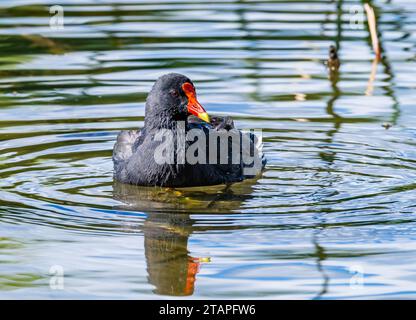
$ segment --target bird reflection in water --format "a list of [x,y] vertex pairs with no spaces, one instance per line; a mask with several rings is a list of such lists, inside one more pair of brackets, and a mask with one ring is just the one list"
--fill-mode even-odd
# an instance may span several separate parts
[[241,207],[242,202],[251,198],[253,181],[256,180],[252,179],[247,181],[226,186],[218,186],[180,189],[143,187],[139,187],[115,182],[113,187],[115,199],[123,203],[117,209],[146,212],[147,216],[141,228],[144,238],[145,256],[149,283],[155,286],[154,293],[162,295],[179,296],[188,296],[194,293],[196,276],[204,262],[210,262],[210,257],[192,257],[188,249],[188,239],[194,231],[208,231],[210,227],[202,226],[196,227],[196,221],[189,215],[198,213],[223,214],[230,213]]
[[192,232],[193,221],[188,214],[159,214],[155,213],[149,215],[143,226],[145,253],[147,268],[149,282],[156,287],[154,291],[157,294],[179,296],[193,295],[196,275],[199,271],[200,265],[199,259],[190,256],[188,249],[188,240]]

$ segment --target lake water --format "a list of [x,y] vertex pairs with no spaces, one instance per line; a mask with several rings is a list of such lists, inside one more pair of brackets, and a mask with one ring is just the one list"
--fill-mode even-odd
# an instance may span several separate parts
[[[151,299],[184,296],[199,299],[224,298],[305,299],[362,298],[416,298],[416,83],[416,2],[410,0],[374,1],[384,58],[375,64],[366,22],[355,24],[358,1],[242,1],[220,0],[203,4],[191,0],[162,2],[130,0],[60,0],[64,10],[64,29],[51,29],[49,8],[58,1],[8,0],[0,3],[0,237],[0,298],[104,298]],[[232,115],[238,128],[262,129],[267,166],[261,178],[230,186],[178,190],[125,186],[113,182],[111,153],[118,131],[143,126],[145,97],[157,77],[172,71],[186,74],[194,81],[202,104],[210,114]],[[329,76],[324,63],[330,44],[337,44],[342,65],[338,75]]]

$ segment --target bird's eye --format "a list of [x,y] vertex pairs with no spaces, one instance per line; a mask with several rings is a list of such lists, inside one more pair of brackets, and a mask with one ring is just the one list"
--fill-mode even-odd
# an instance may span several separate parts
[[179,92],[177,90],[173,89],[172,89],[168,92],[170,92],[171,96],[176,97],[180,96],[179,95]]

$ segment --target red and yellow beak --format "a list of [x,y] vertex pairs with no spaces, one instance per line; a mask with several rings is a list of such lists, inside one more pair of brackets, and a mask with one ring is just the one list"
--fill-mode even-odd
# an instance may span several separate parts
[[210,123],[210,117],[200,103],[197,101],[196,94],[194,87],[191,83],[187,82],[182,85],[182,88],[186,95],[188,99],[188,103],[187,107],[189,113],[194,115],[201,119],[202,120],[208,123]]

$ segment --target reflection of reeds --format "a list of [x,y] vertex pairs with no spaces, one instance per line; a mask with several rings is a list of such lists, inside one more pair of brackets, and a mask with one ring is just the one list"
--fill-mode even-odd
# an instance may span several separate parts
[[[372,69],[369,80],[366,92],[367,95],[371,95],[373,90],[373,84],[376,76],[377,64],[379,61],[382,64],[384,72],[387,77],[385,81],[389,82],[388,86],[382,87],[385,89],[386,93],[393,101],[393,110],[392,119],[390,120],[392,124],[396,124],[398,118],[400,113],[399,103],[395,93],[394,84],[393,80],[395,76],[391,65],[389,61],[385,51],[383,50],[383,46],[382,35],[379,36],[377,29],[377,24],[373,7],[376,7],[370,4],[364,3],[365,9],[367,13],[369,31],[371,40],[371,44],[376,55],[375,61],[373,61]],[[381,52],[385,52],[382,58],[381,56]],[[403,25],[399,24],[400,28]],[[380,10],[380,15],[382,12]]]
[[365,94],[370,97],[373,93],[374,87],[374,81],[376,77],[378,62],[379,62],[378,58],[375,58],[373,61],[370,75],[366,91],[365,90]]
[[63,54],[68,50],[68,46],[51,39],[43,36],[42,35],[32,34],[21,34],[22,38],[29,41],[33,47],[46,49],[49,53],[54,54]]
[[[337,32],[334,40],[335,46],[330,46],[329,51],[329,56],[327,61],[329,80],[331,85],[332,91],[331,97],[327,100],[326,113],[333,119],[334,127],[326,132],[328,138],[324,140],[329,146],[334,142],[336,133],[339,131],[343,122],[343,118],[336,113],[334,106],[341,94],[338,84],[340,77],[339,73],[340,61],[338,56],[338,52],[341,48],[342,34],[342,28],[343,0],[333,1],[336,5],[336,26]],[[324,262],[328,257],[325,248],[319,244],[319,239],[321,234],[325,229],[326,221],[325,216],[320,212],[315,218],[318,223],[313,235],[312,241],[315,248],[316,266],[318,271],[322,277],[322,286],[320,290],[313,299],[321,299],[327,292],[330,281],[330,277],[326,272],[324,266]],[[332,175],[330,168],[335,161],[336,151],[329,147],[318,147],[322,150],[317,155],[326,163],[327,171],[327,176],[322,189],[331,188],[337,178]],[[313,196],[325,198],[327,196],[318,194],[323,190],[319,189]]]

